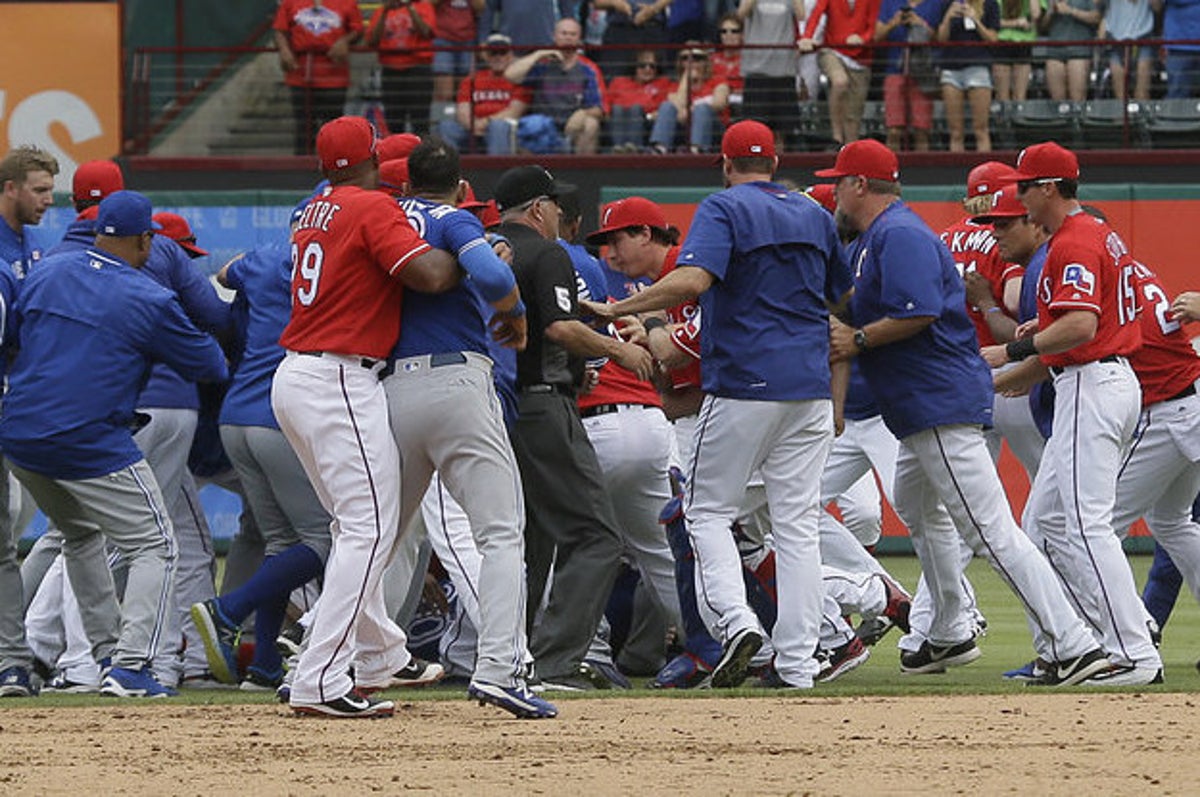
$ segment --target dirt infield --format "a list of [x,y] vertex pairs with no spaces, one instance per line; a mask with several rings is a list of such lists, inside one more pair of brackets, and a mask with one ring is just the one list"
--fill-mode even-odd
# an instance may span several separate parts
[[560,701],[561,717],[555,721],[521,722],[464,701],[405,702],[391,720],[341,721],[293,718],[280,706],[117,703],[94,707],[26,706],[0,709],[0,792],[7,794],[357,794],[375,792],[586,794],[886,794],[1103,793],[1194,793],[1200,778],[1200,715],[1195,694],[1091,694],[819,698],[807,697],[584,699]]

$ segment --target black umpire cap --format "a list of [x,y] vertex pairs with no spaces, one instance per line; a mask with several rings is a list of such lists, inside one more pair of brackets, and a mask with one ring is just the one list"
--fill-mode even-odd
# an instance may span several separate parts
[[494,198],[500,211],[506,211],[543,196],[556,200],[561,195],[575,189],[575,186],[555,181],[552,175],[544,168],[535,164],[510,168],[499,178],[494,191]]

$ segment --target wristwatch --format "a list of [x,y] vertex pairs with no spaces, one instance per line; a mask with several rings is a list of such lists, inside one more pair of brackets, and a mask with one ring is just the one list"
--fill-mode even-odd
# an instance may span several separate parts
[[865,351],[868,347],[868,340],[867,335],[864,329],[860,328],[855,330],[853,336],[853,342],[859,351]]

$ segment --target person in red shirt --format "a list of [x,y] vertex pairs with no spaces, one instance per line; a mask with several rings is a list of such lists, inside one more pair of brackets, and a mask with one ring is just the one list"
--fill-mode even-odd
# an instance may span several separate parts
[[487,0],[430,0],[435,8],[434,41],[435,51],[432,64],[434,78],[433,97],[436,102],[450,102],[454,97],[455,80],[469,74],[473,66],[473,53],[471,48],[477,40],[478,17],[487,9]]
[[661,104],[676,87],[671,79],[660,74],[658,56],[653,49],[637,51],[633,76],[623,75],[612,80],[608,87],[611,110],[610,133],[614,152],[638,152],[644,147],[647,122],[655,118]]
[[505,154],[513,152],[516,125],[532,101],[533,94],[530,88],[513,83],[505,77],[504,72],[513,61],[512,42],[507,35],[495,33],[487,37],[482,52],[487,67],[476,71],[459,85],[454,119],[442,119],[437,126],[439,134],[461,151],[468,151],[485,141],[487,154]]
[[650,137],[651,146],[656,153],[668,153],[674,144],[679,123],[691,121],[688,148],[693,152],[707,152],[713,147],[714,136],[728,124],[730,116],[729,107],[730,89],[724,78],[713,75],[708,53],[699,47],[681,52],[678,67],[681,78],[676,88],[660,106]]
[[1146,613],[1113,525],[1117,478],[1137,426],[1141,402],[1138,379],[1128,359],[1143,343],[1137,316],[1140,303],[1136,288],[1137,264],[1123,240],[1107,224],[1084,213],[1076,197],[1079,174],[1077,156],[1052,141],[1025,148],[1018,157],[1016,172],[1005,180],[1014,183],[1031,220],[1051,231],[1048,255],[1038,282],[1037,332],[1019,327],[1017,339],[1003,346],[984,347],[983,356],[993,368],[1008,362],[1022,362],[1018,371],[1042,376],[1048,366],[1055,385],[1054,425],[1028,499],[1024,518],[1025,532],[1039,541],[1076,596],[1085,596],[1078,606],[1102,642],[1113,666],[1087,682],[1098,685],[1142,685],[1162,680],[1162,660],[1149,635]]
[[719,42],[717,47],[710,55],[714,77],[721,78],[730,86],[730,105],[739,107],[742,102],[744,81],[741,72],[741,59],[743,40],[743,24],[735,12],[731,12],[721,17],[718,22]]
[[882,0],[858,0],[852,4],[847,0],[818,0],[809,16],[798,45],[801,52],[811,52],[816,45],[814,40],[821,20],[825,19],[824,43],[828,46],[817,54],[819,66],[829,80],[829,110],[833,138],[840,144],[859,139],[861,118],[870,81],[871,50],[865,45],[873,41],[875,26]]
[[361,36],[364,24],[356,0],[281,0],[273,24],[273,35],[290,94],[296,125],[294,151],[297,155],[312,154],[315,133],[324,123],[342,115],[350,74],[348,59],[349,49]]
[[368,25],[367,44],[378,50],[381,69],[381,88],[385,119],[389,132],[398,133],[408,130],[418,135],[424,135],[429,128],[433,90],[432,62],[434,57],[432,48],[436,12],[429,0],[386,0]]
[[[455,258],[420,239],[393,198],[378,189],[379,175],[374,129],[361,117],[342,117],[322,126],[315,143],[328,186],[312,198],[293,228],[292,315],[279,341],[286,351],[272,386],[272,406],[283,432],[299,458],[325,509],[333,516],[333,550],[327,563],[323,591],[310,627],[308,646],[301,654],[288,702],[297,714],[336,717],[390,716],[395,706],[389,701],[377,701],[357,691],[354,683],[386,683],[409,664],[405,635],[386,613],[381,580],[398,538],[400,510],[400,464],[379,376],[399,335],[402,287],[435,293],[456,285],[459,276]],[[356,667],[353,680],[349,672],[352,658]]]

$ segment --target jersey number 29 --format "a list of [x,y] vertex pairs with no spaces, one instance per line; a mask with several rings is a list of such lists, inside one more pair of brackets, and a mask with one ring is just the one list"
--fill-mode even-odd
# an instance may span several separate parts
[[293,243],[291,249],[292,270],[294,283],[297,273],[304,282],[296,286],[295,293],[295,298],[301,305],[308,306],[314,302],[317,296],[324,255],[323,248],[318,242],[310,242],[305,248],[301,257],[297,244]]

